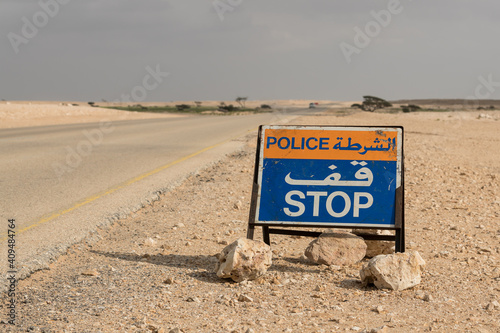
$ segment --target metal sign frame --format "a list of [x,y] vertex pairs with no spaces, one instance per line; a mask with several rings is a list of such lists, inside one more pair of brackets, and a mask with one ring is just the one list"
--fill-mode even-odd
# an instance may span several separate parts
[[[268,126],[260,125],[258,134],[251,202],[247,234],[247,238],[253,239],[256,227],[263,227],[263,239],[265,243],[270,244],[270,234],[293,235],[297,235],[311,237],[318,237],[322,232],[291,229],[288,228],[340,228],[394,230],[396,235],[386,235],[358,234],[366,240],[379,240],[394,241],[396,252],[405,252],[404,191],[404,130],[402,126],[311,126],[307,125],[293,126],[276,126],[272,125]],[[392,208],[394,213],[394,223],[382,225],[371,223],[360,224],[354,223],[330,222],[321,223],[294,221],[296,222],[284,221],[258,221],[259,211],[261,202],[262,180],[264,156],[264,152],[265,148],[264,143],[266,130],[293,130],[298,131],[302,130],[311,131],[342,131],[342,133],[349,132],[374,131],[382,133],[389,131],[397,133],[397,143],[393,142],[392,149],[396,149],[397,157],[397,170],[396,174],[397,182],[394,192],[394,204]],[[349,147],[354,147],[349,139]],[[345,145],[343,150],[348,150]],[[378,146],[383,147],[383,144]]]

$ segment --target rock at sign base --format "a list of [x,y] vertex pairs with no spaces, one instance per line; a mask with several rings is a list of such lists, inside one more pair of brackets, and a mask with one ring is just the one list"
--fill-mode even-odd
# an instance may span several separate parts
[[222,251],[218,256],[218,261],[216,268],[217,276],[223,278],[230,278],[236,282],[241,282],[247,280],[255,280],[266,273],[272,262],[272,252],[270,246],[261,241],[257,241],[244,238],[240,238],[226,247]]
[[386,255],[379,255],[371,259],[360,271],[360,277],[364,285],[373,284],[379,289],[404,290],[415,286],[419,284],[421,280],[421,271],[425,266],[425,262],[417,251],[411,251],[403,253],[398,253]]
[[393,241],[388,241],[370,240],[366,240],[365,243],[367,244],[366,257],[371,258],[372,258],[378,255],[385,254],[391,254],[395,252],[395,246]]
[[367,246],[362,238],[347,232],[330,232],[328,233],[323,233],[309,244],[305,251],[305,256],[313,262],[319,264],[343,266],[344,265],[352,265],[362,260],[365,256]]
[[[367,240],[364,241],[367,245],[366,253],[366,257],[371,258],[381,254],[391,254],[395,252],[395,247],[394,241]],[[377,235],[394,235],[394,231],[389,230],[371,229],[353,229],[352,233],[356,235],[362,234]]]

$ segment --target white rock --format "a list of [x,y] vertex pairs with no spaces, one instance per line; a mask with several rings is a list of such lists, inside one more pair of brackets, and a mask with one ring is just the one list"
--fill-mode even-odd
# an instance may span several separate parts
[[216,268],[217,276],[224,278],[230,278],[237,282],[240,282],[246,280],[253,280],[258,278],[266,273],[272,262],[272,252],[270,246],[261,241],[250,240],[245,238],[239,238],[239,239],[225,247],[222,252],[218,256],[218,261]]
[[157,241],[153,239],[150,237],[149,237],[143,242],[144,246],[156,246],[157,242]]
[[421,269],[425,266],[425,262],[421,257],[417,251],[410,251],[403,253],[398,253],[386,255],[379,255],[373,258],[361,269],[360,274],[361,279],[364,285],[373,284],[380,289],[402,290],[410,288],[419,284],[421,280]]
[[328,268],[329,270],[334,271],[338,271],[342,269],[342,267],[337,265],[330,265]]
[[225,240],[218,237],[217,239],[217,243],[223,245],[228,245],[228,242]]
[[486,309],[491,311],[500,309],[500,303],[497,301],[495,300],[491,302],[487,305]]
[[166,284],[173,284],[175,283],[175,279],[171,277],[169,277],[165,279],[164,282]]
[[343,265],[351,265],[358,262],[364,258],[366,253],[366,244],[362,238],[347,232],[331,232],[327,233],[323,233],[316,239],[311,242],[305,251],[305,255],[308,259],[317,264],[334,265],[342,266]]
[[367,244],[366,257],[371,258],[378,255],[383,254],[391,254],[395,252],[395,243],[392,241],[367,240],[366,240],[365,243]]
[[241,200],[239,200],[234,204],[233,208],[234,206],[234,209],[239,210],[242,208],[242,204]]
[[185,300],[188,302],[194,302],[199,303],[201,302],[199,298],[195,297],[189,297]]
[[246,295],[242,294],[238,297],[238,301],[241,302],[253,302],[253,299],[250,297]]

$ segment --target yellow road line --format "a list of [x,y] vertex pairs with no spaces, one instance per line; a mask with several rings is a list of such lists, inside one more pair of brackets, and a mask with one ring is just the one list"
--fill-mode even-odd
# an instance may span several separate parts
[[[238,136],[224,141],[208,147],[167,164],[159,167],[153,170],[138,176],[123,183],[117,186],[99,193],[93,196],[88,197],[81,201],[76,204],[70,208],[58,211],[47,217],[40,220],[29,226],[17,231],[16,234],[20,234],[54,219],[92,202],[103,197],[113,193],[125,187],[144,179],[157,173],[205,152],[212,149],[217,147],[240,136]],[[0,241],[6,240],[8,235],[4,234]]]

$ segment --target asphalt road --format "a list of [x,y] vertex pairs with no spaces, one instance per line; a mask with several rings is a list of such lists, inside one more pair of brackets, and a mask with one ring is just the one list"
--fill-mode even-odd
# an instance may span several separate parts
[[261,124],[282,122],[294,115],[312,113],[303,109],[281,113],[240,116],[195,116],[171,118],[49,126],[0,130],[0,222],[0,273],[5,276],[7,268],[7,219],[15,219],[16,269],[19,278],[29,275],[33,271],[45,267],[69,246],[87,237],[97,226],[105,224],[111,218],[121,217],[139,208],[146,202],[154,199],[156,191],[168,189],[181,181],[191,173],[237,148],[242,142],[234,139],[255,130]]

